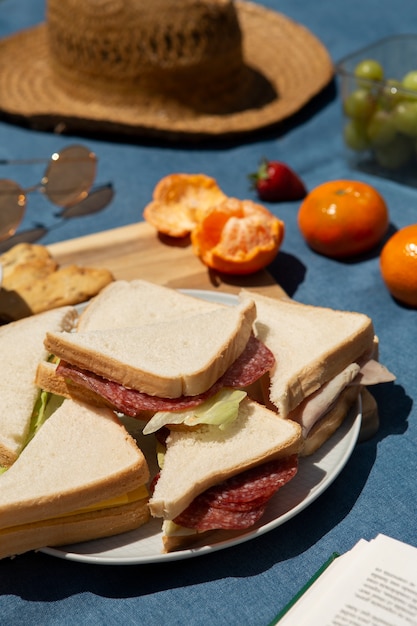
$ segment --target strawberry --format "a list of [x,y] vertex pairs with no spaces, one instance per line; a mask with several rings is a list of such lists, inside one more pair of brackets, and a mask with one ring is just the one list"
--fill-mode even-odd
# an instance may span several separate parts
[[249,179],[252,181],[253,187],[257,192],[260,199],[272,202],[300,200],[306,196],[307,191],[303,182],[297,174],[284,163],[276,161],[269,161],[265,159],[261,161],[258,172],[249,175]]

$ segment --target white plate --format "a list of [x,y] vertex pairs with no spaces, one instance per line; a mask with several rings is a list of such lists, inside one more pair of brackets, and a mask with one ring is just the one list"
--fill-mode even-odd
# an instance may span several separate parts
[[[233,535],[225,532],[214,533],[210,536],[211,542],[191,549],[165,554],[161,553],[162,545],[161,520],[155,519],[136,530],[113,537],[56,548],[43,548],[42,552],[59,558],[86,563],[117,565],[156,563],[191,558],[217,551],[251,540],[280,526],[306,508],[322,494],[338,476],[350,457],[357,441],[361,423],[361,407],[357,406],[344,421],[342,425],[331,438],[313,455],[300,459],[297,475],[270,500],[265,514],[259,523],[249,531]],[[237,297],[228,294],[193,290],[183,290],[188,294],[224,304],[234,305]],[[136,420],[128,420],[127,427],[131,430],[141,425]],[[143,449],[154,438],[147,437],[147,444],[141,439],[140,444]],[[133,436],[140,437],[140,432],[133,432]]]

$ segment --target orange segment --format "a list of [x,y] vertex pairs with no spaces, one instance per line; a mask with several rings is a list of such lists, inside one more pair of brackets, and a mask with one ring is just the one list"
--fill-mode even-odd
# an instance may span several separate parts
[[208,209],[224,200],[226,196],[221,190],[214,179],[203,174],[182,174],[178,173],[167,176],[160,180],[153,191],[153,201],[145,207],[143,215],[146,221],[152,225],[161,233],[174,237],[185,237],[190,233],[202,214]]
[[218,271],[229,274],[249,274],[257,271],[271,263],[277,254],[284,236],[284,223],[268,211],[265,207],[248,200],[241,201],[234,198],[228,198],[223,202],[207,211],[191,233],[191,239],[194,253],[209,267]]
[[393,296],[401,302],[417,309],[417,224],[413,224],[405,227],[396,232],[386,243],[383,248],[380,257],[380,268],[383,279],[388,289]]

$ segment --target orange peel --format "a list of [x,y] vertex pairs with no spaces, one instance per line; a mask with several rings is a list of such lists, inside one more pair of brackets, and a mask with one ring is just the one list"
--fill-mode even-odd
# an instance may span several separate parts
[[143,213],[144,219],[161,233],[169,236],[181,238],[189,235],[206,211],[223,201],[226,197],[219,187],[215,179],[203,174],[187,174],[177,173],[166,176],[159,181],[154,190],[152,202],[146,206]]
[[280,220],[264,207],[249,200],[239,200],[235,198],[226,198],[223,202],[205,212],[191,233],[191,240],[194,253],[209,267],[225,274],[238,275],[251,274],[269,265],[277,255],[284,237],[284,222]]

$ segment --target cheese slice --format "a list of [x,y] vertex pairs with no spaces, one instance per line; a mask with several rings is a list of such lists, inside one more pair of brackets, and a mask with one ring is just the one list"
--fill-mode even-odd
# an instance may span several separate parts
[[198,530],[181,526],[177,524],[171,520],[164,520],[162,526],[162,533],[167,536],[179,537],[184,536],[196,535],[200,532]]
[[[146,499],[149,497],[149,492],[145,484],[128,493],[113,497],[95,504],[53,517],[43,521],[58,520],[88,512],[92,512],[124,505]],[[18,528],[25,529],[26,524],[6,528],[0,530],[0,537],[3,535],[7,535],[11,530],[16,531],[20,529]],[[43,523],[41,521],[37,523]]]
[[137,501],[142,500],[149,497],[149,493],[145,484],[126,494],[119,495],[100,502],[54,517],[54,519],[71,516],[88,512],[96,511],[108,508],[112,508],[128,504]]

